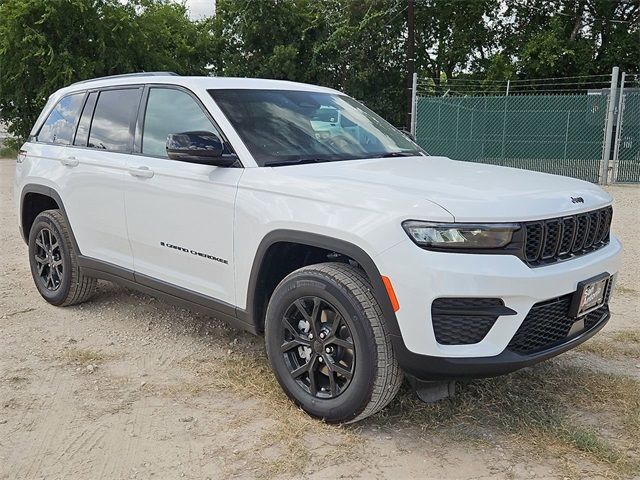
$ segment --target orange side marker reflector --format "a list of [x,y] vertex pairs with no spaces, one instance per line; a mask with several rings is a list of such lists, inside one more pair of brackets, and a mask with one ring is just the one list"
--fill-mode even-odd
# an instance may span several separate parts
[[394,312],[398,311],[400,307],[394,290],[391,281],[388,277],[383,275],[381,277],[392,305]]

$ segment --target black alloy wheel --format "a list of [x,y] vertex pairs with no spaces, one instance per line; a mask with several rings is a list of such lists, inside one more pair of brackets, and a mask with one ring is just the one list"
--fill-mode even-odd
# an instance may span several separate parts
[[291,400],[309,414],[330,423],[348,423],[363,419],[379,411],[391,401],[399,389],[403,376],[393,352],[391,341],[386,331],[386,321],[372,292],[372,288],[362,270],[355,265],[333,262],[328,262],[303,267],[290,273],[278,284],[270,297],[265,317],[265,344],[268,358],[279,383]]
[[67,306],[77,304],[88,300],[95,292],[97,280],[86,275],[78,264],[78,253],[66,216],[59,210],[53,209],[44,211],[37,215],[29,230],[29,258],[32,276],[37,289],[43,298],[52,305],[61,306]]
[[36,248],[34,249],[33,256],[37,269],[37,277],[42,286],[53,293],[60,288],[63,278],[63,259],[59,240],[52,230],[45,227],[39,231],[35,241]]
[[356,358],[355,348],[351,332],[343,317],[333,305],[317,296],[307,296],[295,300],[287,309],[282,319],[282,334],[281,351],[290,374],[299,385],[310,394],[319,398],[333,398],[339,396],[348,388],[354,373]]

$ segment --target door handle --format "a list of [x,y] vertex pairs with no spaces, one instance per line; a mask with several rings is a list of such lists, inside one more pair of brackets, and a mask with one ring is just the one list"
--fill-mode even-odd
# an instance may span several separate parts
[[63,165],[71,167],[75,167],[79,164],[79,160],[76,157],[72,156],[68,156],[70,157],[63,158],[60,160],[62,164]]
[[145,178],[152,178],[154,175],[154,171],[145,166],[140,166],[142,167],[133,168],[129,168],[128,170],[131,175],[136,177]]

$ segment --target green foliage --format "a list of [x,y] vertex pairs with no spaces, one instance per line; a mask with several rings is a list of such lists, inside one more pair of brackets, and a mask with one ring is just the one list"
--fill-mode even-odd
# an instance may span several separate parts
[[[407,82],[405,45],[407,32],[407,0],[216,0],[216,15],[199,22],[190,21],[184,4],[161,0],[0,0],[0,111],[15,136],[25,138],[50,93],[74,81],[99,76],[137,71],[169,70],[188,75],[208,74],[286,79],[330,86],[352,95],[400,127],[405,121]],[[474,82],[474,89],[491,88],[491,80],[540,78],[580,75],[607,74],[615,64],[628,72],[640,72],[640,3],[630,0],[473,0],[415,0],[416,68],[422,78],[430,78],[433,93],[442,92],[451,78],[483,80],[485,84]]]
[[0,3],[0,107],[2,118],[9,121],[9,131],[18,137],[25,138],[50,94],[56,90],[75,81],[94,77],[136,71],[169,70],[187,74],[204,74],[208,61],[208,34],[202,26],[189,20],[184,6],[157,0],[138,0],[125,3],[115,0],[5,0]]

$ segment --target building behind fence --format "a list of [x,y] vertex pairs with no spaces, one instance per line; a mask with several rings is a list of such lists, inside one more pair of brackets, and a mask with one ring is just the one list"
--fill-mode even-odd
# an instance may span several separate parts
[[446,156],[454,159],[514,167],[570,176],[597,183],[620,182],[640,182],[640,76],[623,73],[619,82],[617,68],[611,76],[579,77],[482,84],[467,80],[451,81],[436,89],[431,82],[414,82],[415,99],[414,106],[415,122],[413,128],[418,142],[429,154]]

